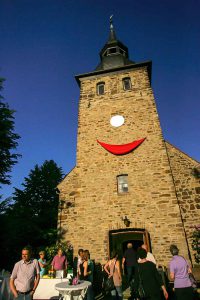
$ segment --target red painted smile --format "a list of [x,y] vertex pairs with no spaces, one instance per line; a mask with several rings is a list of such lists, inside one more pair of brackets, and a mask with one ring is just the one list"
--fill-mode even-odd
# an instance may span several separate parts
[[104,143],[97,140],[98,143],[105,149],[111,153],[117,155],[123,155],[129,153],[138,147],[145,139],[145,138],[142,139],[134,141],[131,143],[119,145],[113,145]]

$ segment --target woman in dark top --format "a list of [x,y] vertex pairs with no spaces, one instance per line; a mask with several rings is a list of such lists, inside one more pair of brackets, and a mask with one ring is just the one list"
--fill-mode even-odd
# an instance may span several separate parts
[[82,262],[79,266],[79,279],[82,280],[86,280],[86,281],[88,280],[88,276],[91,275],[92,271],[91,273],[91,270],[89,270],[88,261],[88,257],[85,252],[84,250],[83,259],[82,257]]
[[138,255],[140,259],[138,266],[137,283],[139,283],[139,278],[141,279],[142,285],[145,292],[145,300],[160,300],[161,298],[160,292],[162,287],[165,299],[168,299],[168,294],[164,285],[163,284],[162,279],[156,268],[155,264],[151,262],[146,260],[147,253],[145,249],[139,248],[138,251]]
[[[87,250],[86,249],[83,253],[82,263],[79,266],[79,279],[82,280],[90,281],[90,277],[92,274],[92,269],[91,271],[88,263],[89,255],[89,251]],[[92,286],[93,285],[89,286],[86,295],[86,300],[94,300],[94,295]]]

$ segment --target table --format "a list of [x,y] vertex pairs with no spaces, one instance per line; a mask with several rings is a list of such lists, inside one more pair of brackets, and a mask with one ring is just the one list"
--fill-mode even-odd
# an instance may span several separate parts
[[74,300],[74,298],[77,298],[77,300],[82,300],[84,297],[87,291],[88,287],[92,286],[91,285],[91,282],[87,281],[82,281],[78,284],[76,285],[69,285],[63,282],[55,285],[55,289],[63,296],[63,300]]
[[13,300],[13,296],[10,290],[9,285],[10,277],[0,277],[1,283],[0,296],[0,300]]
[[59,293],[56,289],[55,291],[55,285],[60,283],[64,283],[66,286],[66,284],[68,281],[68,279],[67,278],[59,279],[46,279],[41,278],[39,282],[38,286],[34,294],[33,299],[38,300],[43,299],[41,300],[48,299],[52,299],[57,297],[58,299]]
[[[56,289],[55,291],[55,285],[59,283],[64,283],[66,286],[66,284],[68,281],[68,279],[67,278],[61,279],[45,279],[41,278],[38,286],[34,294],[33,299],[38,300],[47,300],[51,299],[51,300],[60,298],[59,297],[59,293]],[[14,299],[13,295],[10,290],[9,284],[10,278],[8,277],[1,278],[0,276],[0,280],[2,280],[1,284],[0,295],[0,300],[12,300]]]

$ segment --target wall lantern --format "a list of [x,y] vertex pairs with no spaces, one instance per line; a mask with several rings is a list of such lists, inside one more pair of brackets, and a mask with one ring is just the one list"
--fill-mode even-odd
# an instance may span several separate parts
[[126,215],[123,219],[123,216],[122,219],[126,227],[129,227],[131,222],[127,217]]

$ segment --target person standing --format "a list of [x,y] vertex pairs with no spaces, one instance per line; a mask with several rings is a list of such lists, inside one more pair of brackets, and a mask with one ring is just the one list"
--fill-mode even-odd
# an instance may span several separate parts
[[132,243],[128,243],[127,246],[127,248],[124,253],[122,260],[122,266],[123,274],[125,271],[125,266],[126,268],[128,284],[130,285],[131,297],[134,298],[135,296],[135,291],[132,284],[134,280],[137,264],[137,256],[136,252],[133,248],[133,247]]
[[63,250],[60,248],[59,248],[56,256],[54,256],[54,257],[51,264],[52,266],[52,270],[55,271],[61,271],[61,277],[65,277],[67,273],[67,266],[68,264],[66,256],[63,254]]
[[111,293],[113,299],[123,300],[122,283],[122,277],[120,268],[120,264],[118,258],[118,253],[114,251],[113,251],[111,255],[111,259],[105,264],[104,269],[108,275],[108,277],[112,277],[113,275],[113,278],[115,289],[112,290]]
[[174,281],[174,285],[175,293],[177,300],[192,300],[193,298],[193,289],[191,285],[191,282],[189,278],[189,273],[191,273],[191,270],[189,265],[185,259],[185,258],[179,255],[179,250],[177,246],[175,245],[171,245],[170,247],[170,251],[173,257],[169,264],[170,274],[170,279]]
[[12,293],[14,297],[14,299],[23,300],[29,300],[33,298],[33,295],[38,285],[40,278],[40,271],[38,261],[35,259],[31,259],[31,251],[30,247],[24,247],[22,250],[22,260],[16,263],[13,269],[10,279],[10,288]]
[[78,251],[78,257],[75,257],[73,263],[73,277],[75,277],[79,275],[78,273],[80,264],[81,264],[83,259],[84,251],[81,247]]
[[137,290],[139,286],[139,282],[141,282],[145,293],[145,295],[144,299],[147,300],[161,300],[161,289],[162,289],[165,299],[168,299],[168,294],[164,285],[161,277],[156,268],[156,265],[150,261],[147,260],[147,253],[145,249],[141,248],[139,248],[137,252],[138,256],[140,259],[140,261],[138,265],[138,269],[135,278],[135,289]]
[[93,283],[94,273],[94,264],[92,260],[90,258],[90,254],[89,250],[85,250],[84,252],[86,259],[88,263],[88,272],[89,270],[88,281],[91,281],[89,282]]
[[45,257],[45,251],[40,251],[39,254],[40,258],[38,260],[40,268],[40,277],[41,277],[46,274],[46,269],[47,263]]
[[82,259],[82,263],[79,266],[79,277],[81,280],[85,280],[91,282],[91,285],[88,287],[86,295],[86,299],[89,300],[94,300],[94,293],[92,283],[93,285],[93,277],[94,267],[93,263],[90,259],[90,254],[88,250],[84,250]]
[[[148,252],[148,249],[147,244],[142,244],[141,248],[145,249],[147,253],[146,261],[147,259],[147,261],[151,261],[152,262],[156,265],[156,261],[155,258],[151,252]],[[140,262],[140,258],[139,257],[138,262]]]

